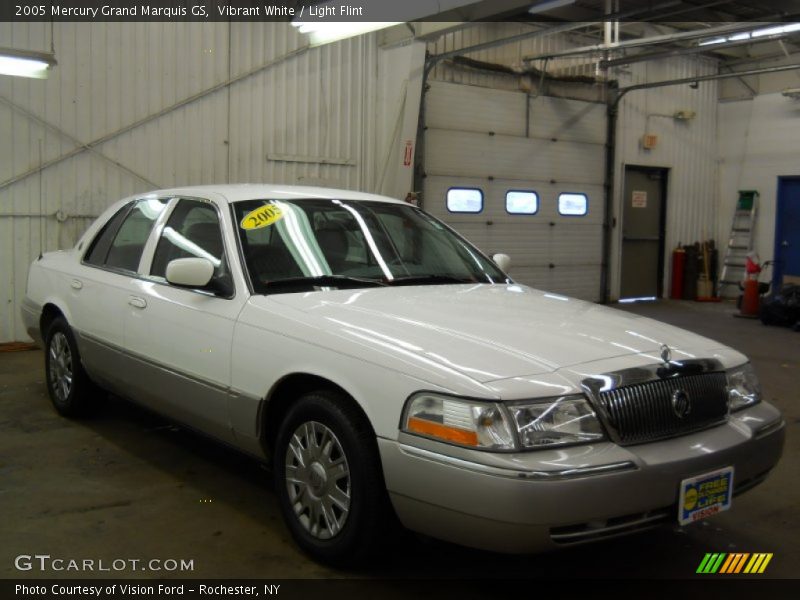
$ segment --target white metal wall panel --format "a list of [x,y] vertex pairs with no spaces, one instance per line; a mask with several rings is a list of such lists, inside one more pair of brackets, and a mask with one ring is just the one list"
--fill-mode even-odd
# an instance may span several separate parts
[[[378,73],[378,49],[374,33],[305,51],[302,37],[288,23],[109,23],[58,23],[53,26],[57,66],[46,80],[0,77],[0,342],[27,338],[18,315],[30,262],[42,251],[71,247],[96,214],[121,197],[156,187],[240,181],[327,184],[376,192],[381,158],[390,155],[377,131],[393,131],[396,114],[382,114],[377,91],[387,78],[409,77],[399,72]],[[50,46],[50,23],[0,23],[2,46],[46,51]],[[69,136],[89,144],[154,114],[158,117],[95,146],[108,160],[85,150],[8,186],[3,183],[78,148]],[[224,82],[262,66],[266,68],[227,87]],[[35,120],[2,101],[9,101],[35,115]],[[196,99],[175,110],[169,108],[196,95]]]
[[[678,243],[689,243],[716,236],[720,211],[717,133],[718,82],[701,82],[697,89],[684,85],[638,91],[627,94],[621,103],[618,124],[615,183],[615,213],[621,216],[623,169],[625,164],[669,168],[665,251],[669,254]],[[711,59],[687,56],[632,65],[614,76],[619,78],[621,86],[647,82],[662,81],[716,73],[718,64]],[[656,149],[646,150],[640,145],[644,132],[658,134],[659,141]],[[613,239],[612,255],[619,256],[622,226],[619,220]],[[672,116],[679,110],[695,111],[695,117],[687,121],[676,120]],[[612,291],[619,289],[619,269],[612,271]],[[665,290],[669,290],[670,264],[668,260],[664,276]],[[718,238],[716,242],[724,244],[727,240]]]
[[718,121],[720,156],[720,205],[718,239],[724,240],[728,235],[734,212],[739,190],[757,190],[760,194],[758,202],[755,241],[755,248],[762,260],[772,260],[774,253],[778,176],[800,176],[800,161],[797,156],[800,145],[800,107],[797,102],[778,93],[760,94],[751,100],[722,103],[719,108]]
[[[426,113],[424,206],[479,246],[487,254],[506,252],[512,257],[511,273],[517,281],[554,292],[594,300],[599,298],[602,237],[604,140],[605,112],[596,104],[558,98],[528,98],[525,93],[495,90],[460,84],[433,82],[426,96]],[[484,210],[477,215],[448,213],[445,202],[447,190],[453,186],[480,188],[484,194]],[[505,209],[505,195],[508,190],[534,190],[539,196],[539,212],[534,215],[509,215]],[[560,192],[582,192],[589,197],[589,213],[582,217],[561,216],[557,210],[557,199]],[[517,125],[492,136],[493,117],[479,114],[494,102],[502,103],[502,123]],[[518,115],[508,115],[509,110],[516,110]]]

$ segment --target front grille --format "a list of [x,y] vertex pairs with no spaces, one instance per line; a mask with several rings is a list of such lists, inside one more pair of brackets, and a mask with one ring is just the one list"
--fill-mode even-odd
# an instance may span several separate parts
[[[627,445],[641,443],[680,435],[716,424],[724,420],[728,413],[726,379],[725,373],[715,372],[652,381],[629,385],[598,393],[597,398],[608,422],[615,431],[619,443]],[[682,417],[677,414],[673,404],[673,394],[680,389],[688,395],[691,407],[689,413]]]

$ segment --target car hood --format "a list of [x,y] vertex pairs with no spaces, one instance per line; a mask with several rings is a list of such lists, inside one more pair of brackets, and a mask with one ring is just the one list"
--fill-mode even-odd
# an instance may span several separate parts
[[662,345],[667,343],[675,360],[706,356],[721,344],[669,325],[599,305],[537,290],[520,285],[490,285],[480,284],[375,288],[272,295],[255,299],[256,304],[265,308],[274,301],[290,310],[280,310],[285,318],[292,312],[307,325],[367,349],[366,358],[395,355],[400,362],[409,362],[409,356],[421,361],[432,361],[481,383],[513,377],[551,372],[564,367],[626,355],[645,353],[658,356]]

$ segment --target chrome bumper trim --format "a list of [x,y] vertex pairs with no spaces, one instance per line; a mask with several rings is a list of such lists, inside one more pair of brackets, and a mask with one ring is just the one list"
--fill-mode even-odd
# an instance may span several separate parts
[[623,461],[602,465],[572,468],[549,471],[536,471],[507,469],[486,465],[444,455],[427,450],[399,443],[399,449],[404,454],[450,466],[485,474],[514,479],[522,479],[544,481],[552,481],[578,478],[624,471],[635,470],[639,468],[631,461]]
[[753,436],[756,439],[766,436],[774,432],[779,430],[785,426],[785,420],[781,417],[776,420],[766,424],[754,431]]

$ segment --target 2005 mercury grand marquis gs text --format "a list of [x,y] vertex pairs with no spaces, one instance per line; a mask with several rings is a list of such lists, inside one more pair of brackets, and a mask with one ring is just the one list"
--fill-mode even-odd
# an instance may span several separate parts
[[272,463],[282,512],[296,542],[316,559],[339,563],[365,560],[383,540],[395,516],[409,529],[468,546],[510,552],[536,551],[605,538],[666,522],[690,523],[729,508],[734,496],[762,482],[781,456],[785,426],[780,412],[760,398],[759,383],[745,356],[713,341],[661,323],[516,284],[503,272],[508,256],[489,258],[441,222],[409,204],[370,194],[288,186],[242,185],[172,189],[129,198],[110,206],[71,250],[47,253],[31,265],[23,314],[28,332],[45,345],[47,387],[55,409],[67,416],[85,414],[101,397],[99,386]]

